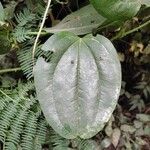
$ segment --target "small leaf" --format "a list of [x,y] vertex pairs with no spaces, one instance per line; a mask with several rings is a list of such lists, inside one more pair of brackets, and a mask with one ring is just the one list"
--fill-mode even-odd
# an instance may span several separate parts
[[111,144],[111,140],[108,138],[105,138],[103,141],[102,139],[101,146],[103,149],[105,148],[108,148]]
[[105,132],[108,137],[110,137],[113,131],[112,126],[113,118],[114,120],[113,116],[112,116],[107,124],[107,126],[105,128]]
[[143,123],[141,121],[135,120],[134,123],[135,128],[139,129],[139,128],[143,126]]
[[115,128],[113,131],[111,139],[112,143],[114,146],[116,148],[119,142],[120,136],[121,136],[121,132],[119,128]]
[[146,114],[138,114],[137,113],[136,118],[143,122],[149,122],[150,120],[150,115]]
[[62,31],[68,31],[72,32],[77,35],[83,35],[89,33],[91,33],[93,29],[98,27],[103,24],[105,20],[106,22],[106,19],[97,13],[95,9],[94,9],[92,5],[88,5],[84,7],[77,11],[72,13],[63,19],[60,23],[55,26],[50,28],[46,28],[44,29],[46,32],[55,33]]
[[112,125],[108,124],[105,129],[105,131],[106,135],[110,137],[113,131],[112,129]]
[[131,133],[131,134],[135,132],[137,130],[132,126],[128,125],[124,124],[126,125],[121,125],[121,130],[125,132]]
[[137,136],[140,136],[145,135],[143,128],[144,127],[140,127],[137,131],[136,129],[135,135]]
[[146,145],[148,143],[146,141],[139,137],[136,137],[136,143],[138,143],[140,145]]

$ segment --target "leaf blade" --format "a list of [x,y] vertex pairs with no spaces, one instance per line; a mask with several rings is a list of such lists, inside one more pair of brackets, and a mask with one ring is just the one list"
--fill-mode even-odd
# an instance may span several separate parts
[[[78,137],[85,139],[89,138],[93,136],[101,130],[109,119],[116,105],[121,85],[121,69],[117,54],[115,49],[109,40],[99,35],[95,37],[88,35],[83,38],[80,38],[75,35],[68,33],[58,33],[49,38],[50,44],[46,42],[47,48],[46,50],[55,49],[53,57],[50,63],[45,62],[43,58],[39,58],[39,59],[34,69],[34,75],[38,98],[44,113],[48,121],[53,128],[57,132],[62,136],[66,138],[71,139]],[[75,39],[70,43],[58,46],[59,36],[61,42],[70,39]]]
[[98,27],[107,20],[96,12],[92,5],[88,5],[69,15],[63,19],[60,23],[53,27],[49,28],[47,28],[43,29],[47,32],[51,33],[55,33],[65,31],[72,32],[77,35],[83,35],[89,33],[91,33],[93,29]]

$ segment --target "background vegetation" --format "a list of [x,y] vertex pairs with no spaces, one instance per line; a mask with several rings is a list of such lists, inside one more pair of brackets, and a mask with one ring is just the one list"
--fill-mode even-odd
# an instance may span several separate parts
[[[45,0],[2,0],[0,4],[0,150],[42,150],[40,149],[49,150],[53,149],[55,150],[97,150],[101,149],[110,150],[150,150],[150,102],[149,104],[150,96],[150,23],[150,6],[143,5],[138,14],[132,19],[120,24],[106,24],[106,22],[102,22],[100,28],[93,30],[93,34],[99,33],[111,39],[118,52],[118,56],[122,66],[122,76],[123,74],[122,88],[116,109],[111,118],[103,130],[90,140],[80,140],[82,139],[68,140],[64,139],[55,133],[46,122],[39,105],[36,96],[33,80],[32,70],[33,66],[32,57],[32,52],[33,46],[45,9],[47,1]],[[88,4],[89,2],[85,0],[76,0],[62,1],[57,0],[53,1],[44,26],[48,28],[42,31],[38,45],[35,54],[35,59],[40,56],[44,56],[49,61],[51,58],[52,53],[44,53],[40,48],[41,46],[52,33],[55,28],[50,28],[57,24],[66,16]],[[61,26],[61,30],[67,27],[65,20]],[[81,33],[83,31],[76,27],[75,30]],[[88,15],[88,9],[83,12]],[[91,16],[93,20],[97,16]],[[69,21],[69,25],[74,23]]]

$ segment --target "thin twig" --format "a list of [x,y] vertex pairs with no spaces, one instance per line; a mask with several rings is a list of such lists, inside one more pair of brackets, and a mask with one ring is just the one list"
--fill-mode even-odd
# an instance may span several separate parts
[[0,74],[2,74],[10,72],[15,72],[23,70],[20,68],[11,68],[9,69],[4,69],[0,70]]
[[44,25],[48,11],[51,3],[51,0],[48,0],[48,3],[44,14],[40,28],[34,43],[32,54],[33,64],[34,67],[34,57],[36,48],[38,41],[39,38]]
[[133,33],[146,26],[149,24],[150,24],[150,20],[148,20],[148,21],[137,27],[133,29],[126,32],[120,36],[119,34],[118,34],[110,40],[113,40],[111,41],[118,39],[118,38],[122,38],[132,33]]
[[148,21],[139,26],[138,27],[124,33],[123,36],[126,36],[132,33],[137,31],[142,28],[148,25],[149,23],[150,25],[150,20],[148,20]]

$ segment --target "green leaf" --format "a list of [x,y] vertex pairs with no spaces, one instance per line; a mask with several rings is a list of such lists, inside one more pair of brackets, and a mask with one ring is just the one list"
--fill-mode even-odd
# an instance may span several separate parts
[[131,18],[135,16],[139,10],[141,6],[141,4],[139,0],[90,0],[91,3],[98,12],[103,16],[109,19],[110,20],[114,21],[117,20],[121,20],[123,21]]
[[147,5],[145,6],[150,7],[150,0],[141,0],[142,4]]
[[102,130],[105,124],[110,118],[114,109],[115,109],[120,90],[121,84],[121,69],[117,54],[115,49],[111,42],[103,36],[99,35],[95,37],[90,34],[82,38],[80,38],[72,33],[65,32],[61,32],[51,36],[48,40],[44,45],[42,49],[46,51],[54,51],[51,62],[46,62],[43,58],[39,58],[34,68],[34,76],[35,84],[39,102],[40,102],[43,111],[47,120],[54,130],[62,136],[69,139],[73,139],[77,137],[80,137],[84,139],[91,138],[101,130]]
[[94,9],[92,5],[88,5],[84,7],[77,11],[72,13],[63,19],[60,23],[53,27],[44,29],[46,31],[52,33],[54,33],[62,31],[68,31],[72,32],[77,35],[83,35],[89,33],[91,33],[93,29],[98,27],[103,24],[105,20],[106,22],[106,19],[97,13],[95,9]]

